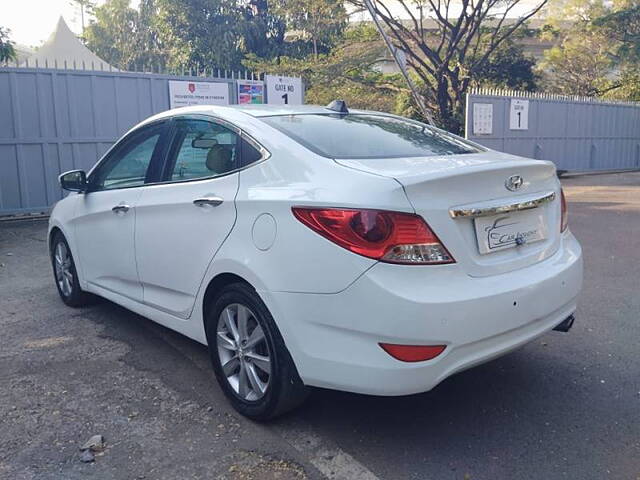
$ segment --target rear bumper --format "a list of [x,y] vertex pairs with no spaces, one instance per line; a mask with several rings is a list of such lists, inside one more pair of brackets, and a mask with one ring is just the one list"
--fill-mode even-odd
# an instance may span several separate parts
[[[456,265],[422,267],[376,264],[345,290],[337,294],[310,294],[261,292],[280,328],[303,381],[309,385],[375,395],[403,395],[427,391],[452,374],[504,354],[532,340],[553,328],[576,310],[576,298],[582,285],[582,259],[580,246],[571,233],[564,234],[559,249],[552,257],[532,266],[513,272],[482,278],[474,278],[467,275]],[[427,362],[406,363],[394,359],[379,347],[378,342],[420,345],[446,344],[448,348],[439,356]]]

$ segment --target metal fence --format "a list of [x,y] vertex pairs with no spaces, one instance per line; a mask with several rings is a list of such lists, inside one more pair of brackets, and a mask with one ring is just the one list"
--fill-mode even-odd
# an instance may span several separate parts
[[640,169],[640,104],[628,102],[607,102],[585,97],[565,97],[553,95],[489,90],[477,90],[467,95],[466,126],[467,138],[493,149],[522,156],[553,161],[559,170],[574,171],[590,171],[620,169]]
[[237,103],[237,89],[233,87],[236,79],[259,79],[256,75],[246,72],[213,71],[203,72],[187,72],[186,76],[166,74],[43,68],[0,67],[0,215],[45,211],[63,195],[56,179],[61,172],[77,168],[88,170],[125,131],[148,116],[169,109],[169,80],[181,80],[199,82],[223,82],[229,84],[229,103]]

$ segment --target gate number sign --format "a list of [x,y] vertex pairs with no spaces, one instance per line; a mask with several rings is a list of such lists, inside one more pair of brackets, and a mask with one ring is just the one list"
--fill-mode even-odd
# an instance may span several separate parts
[[528,130],[528,120],[529,104],[529,100],[511,99],[510,104],[510,130]]
[[289,77],[266,75],[265,77],[265,81],[267,89],[267,104],[286,104],[297,105],[303,103],[302,83],[300,78],[294,77]]

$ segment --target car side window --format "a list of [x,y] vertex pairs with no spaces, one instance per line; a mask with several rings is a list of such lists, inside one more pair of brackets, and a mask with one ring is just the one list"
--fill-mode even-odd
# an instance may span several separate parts
[[97,170],[90,180],[91,190],[104,190],[140,186],[144,184],[156,148],[162,133],[163,125],[155,125],[136,132],[124,140]]
[[240,137],[238,133],[220,124],[211,121],[196,119],[181,119],[176,121],[176,130],[172,158],[169,159],[169,169],[165,178],[170,181],[179,181],[210,177],[223,174],[238,168],[239,162],[239,151]]
[[241,155],[242,159],[241,164],[243,167],[249,165],[258,161],[262,159],[263,153],[255,143],[244,135],[242,135],[241,142]]

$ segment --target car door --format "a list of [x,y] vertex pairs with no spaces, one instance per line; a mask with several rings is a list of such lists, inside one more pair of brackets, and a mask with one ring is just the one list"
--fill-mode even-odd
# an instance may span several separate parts
[[159,177],[162,160],[161,154],[167,122],[159,122],[141,128],[129,134],[116,145],[90,174],[88,180],[89,190],[80,196],[77,202],[74,229],[80,264],[85,280],[92,285],[141,302],[143,297],[136,267],[134,247],[135,210],[144,185]]
[[181,318],[187,318],[193,308],[196,296],[208,265],[234,225],[236,216],[235,199],[239,184],[241,138],[239,130],[229,124],[209,117],[197,116],[174,119],[171,147],[165,163],[163,183],[145,188],[138,202],[135,240],[137,265],[144,292],[145,303]]

